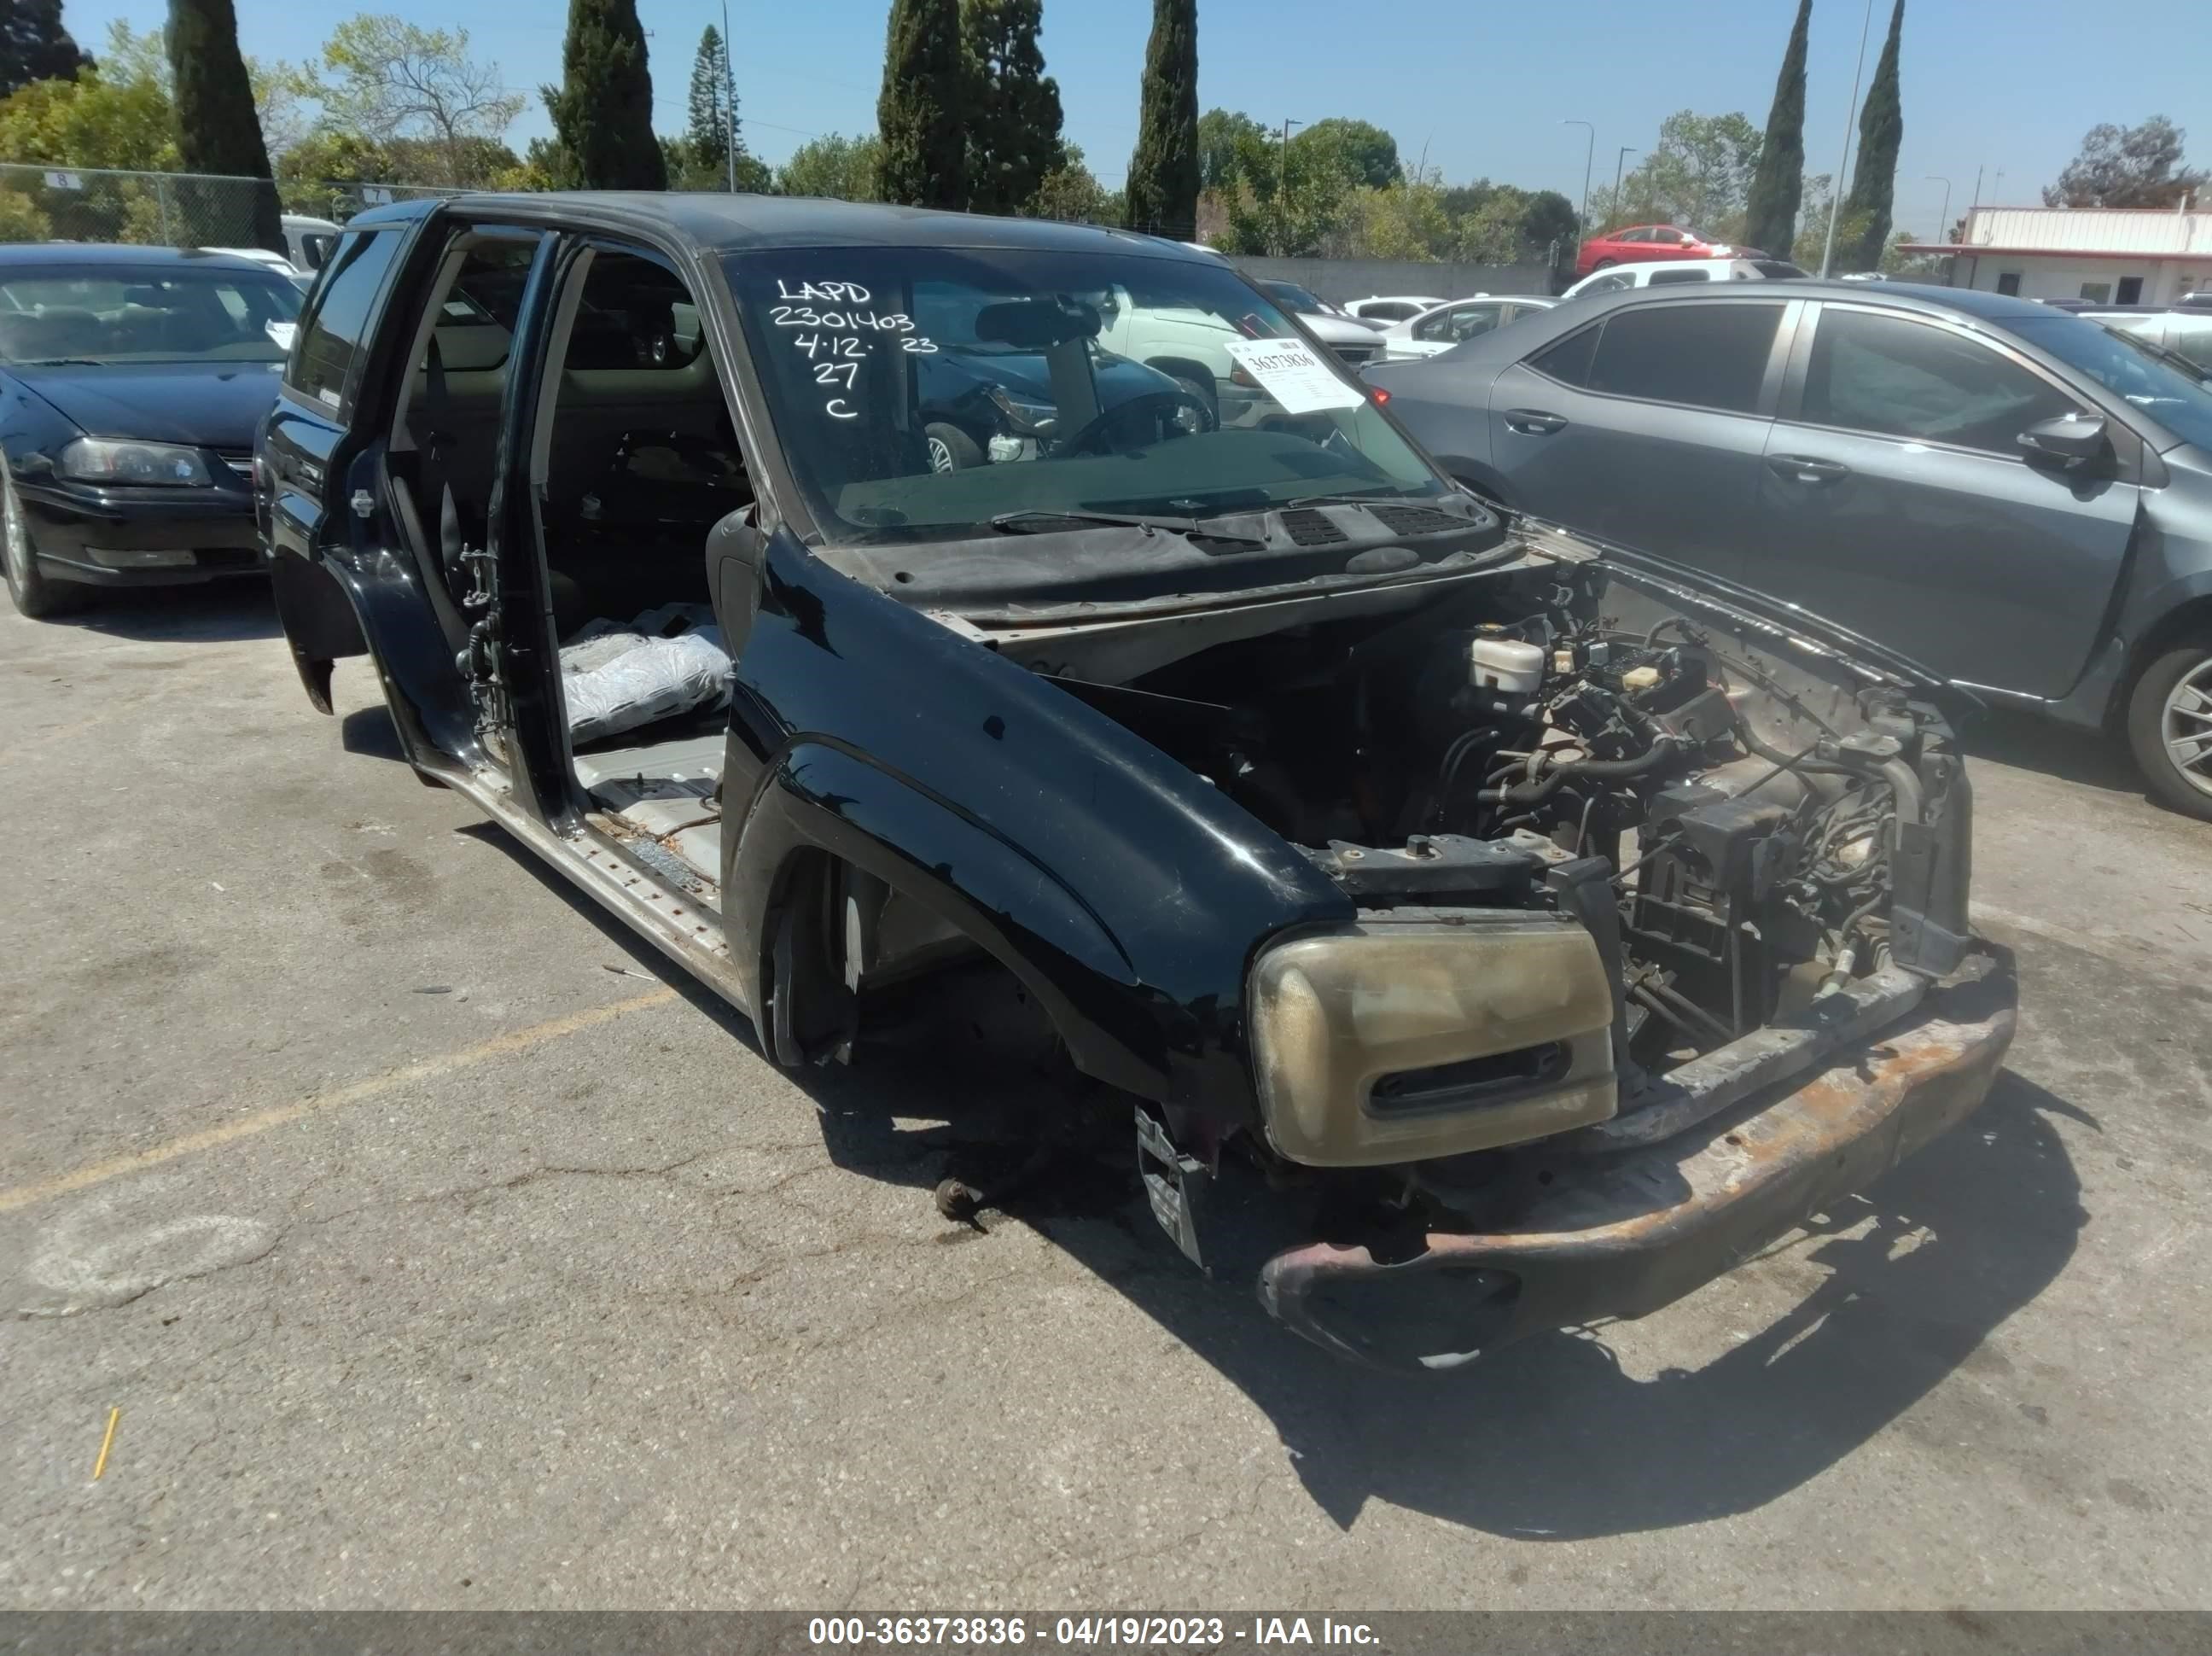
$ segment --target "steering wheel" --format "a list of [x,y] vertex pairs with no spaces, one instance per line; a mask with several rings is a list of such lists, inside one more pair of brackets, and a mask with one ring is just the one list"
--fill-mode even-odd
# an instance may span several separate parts
[[1212,427],[1212,411],[1195,393],[1179,384],[1174,387],[1140,394],[1103,411],[1056,446],[1056,452],[1062,455],[1080,454],[1096,447],[1123,421],[1155,410],[1162,415],[1185,406],[1196,411],[1200,430]]

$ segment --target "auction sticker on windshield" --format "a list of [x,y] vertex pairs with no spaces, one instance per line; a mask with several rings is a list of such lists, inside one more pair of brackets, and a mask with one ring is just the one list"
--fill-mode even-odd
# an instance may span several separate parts
[[1359,390],[1340,380],[1304,341],[1292,338],[1272,338],[1260,340],[1228,340],[1226,349],[1233,359],[1289,413],[1298,414],[1360,406],[1365,399]]

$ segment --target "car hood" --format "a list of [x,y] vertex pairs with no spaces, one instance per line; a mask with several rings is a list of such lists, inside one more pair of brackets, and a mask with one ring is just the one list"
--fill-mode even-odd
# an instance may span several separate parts
[[1297,317],[1301,324],[1318,339],[1328,344],[1374,344],[1380,338],[1382,331],[1377,326],[1341,316],[1300,313]]
[[42,366],[12,364],[9,370],[88,435],[230,449],[250,449],[257,425],[276,401],[283,363],[241,362]]

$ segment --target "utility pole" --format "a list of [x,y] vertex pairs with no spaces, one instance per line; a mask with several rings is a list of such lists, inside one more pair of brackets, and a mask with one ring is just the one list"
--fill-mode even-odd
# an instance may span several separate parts
[[1285,118],[1279,160],[1278,226],[1278,257],[1285,256],[1283,251],[1287,243],[1288,213],[1287,174],[1288,145],[1291,126],[1306,123]]
[[1579,235],[1586,240],[1589,234],[1588,204],[1592,163],[1594,157],[1595,127],[1590,121],[1568,119],[1561,120],[1559,124],[1584,125],[1587,132],[1585,172],[1577,221]]
[[1948,208],[1952,186],[1950,180],[1936,175],[1923,175],[1923,181],[1936,181],[1944,185],[1943,202],[1939,222],[1938,240],[1948,240],[1950,234]]
[[734,75],[727,0],[722,0],[722,45],[724,54],[728,191],[732,194],[737,191],[736,159],[738,146],[738,123],[735,108]]
[[1845,116],[1843,149],[1832,190],[1828,223],[1820,276],[1826,279],[1831,274],[1838,220],[1840,216],[1845,189],[1845,178],[1859,88],[1863,76],[1864,51],[1870,23],[1873,0],[1867,0],[1853,86]]

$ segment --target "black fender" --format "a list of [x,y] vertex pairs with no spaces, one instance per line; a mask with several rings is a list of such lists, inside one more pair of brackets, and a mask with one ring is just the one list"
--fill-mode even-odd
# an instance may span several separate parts
[[[472,764],[477,759],[475,711],[465,682],[422,585],[423,577],[410,551],[397,542],[396,527],[385,534],[354,533],[343,542],[322,541],[313,561],[279,549],[270,561],[279,617],[303,685],[318,711],[331,714],[330,685],[335,660],[367,654],[376,668],[404,757],[420,772],[437,755]],[[379,458],[374,453],[356,458],[349,486],[378,487]]]
[[336,660],[365,654],[368,648],[354,603],[338,581],[326,570],[295,555],[279,553],[270,559],[270,575],[278,616],[302,685],[316,710],[327,715],[333,712],[330,690]]
[[809,554],[786,531],[767,545],[758,615],[733,675],[733,723],[723,786],[726,816],[744,825],[726,837],[722,914],[729,947],[759,1006],[774,940],[771,914],[793,856],[819,849],[872,874],[949,920],[1030,986],[1085,1071],[1148,1098],[1249,1117],[1251,1096],[1243,1026],[1243,981],[1252,953],[1284,928],[1348,921],[1351,901],[1296,849],[1187,768],[1051,682]]

